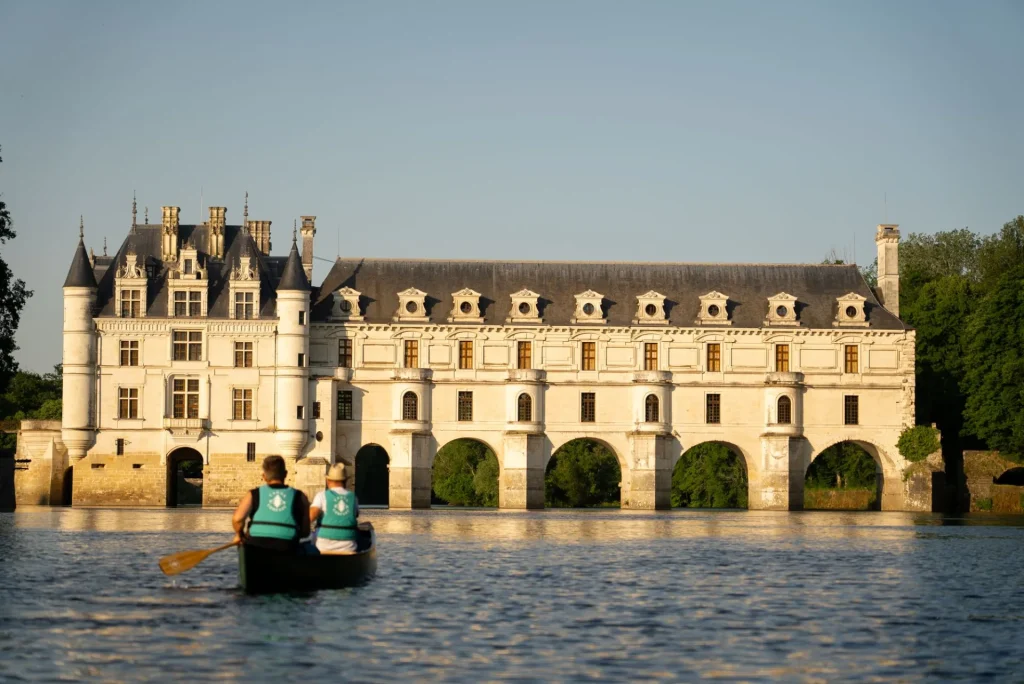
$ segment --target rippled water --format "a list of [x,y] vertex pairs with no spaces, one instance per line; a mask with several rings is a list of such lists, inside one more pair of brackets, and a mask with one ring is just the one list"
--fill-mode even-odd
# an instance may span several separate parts
[[818,680],[991,678],[1018,681],[1024,674],[1024,598],[1024,518],[958,518],[882,513],[632,512],[612,511],[512,513],[487,511],[364,512],[379,530],[379,576],[365,587],[299,596],[250,597],[238,592],[235,552],[217,554],[188,574],[168,579],[157,569],[158,556],[183,549],[211,547],[228,540],[229,511],[22,509],[0,516],[0,680],[319,680],[635,680],[695,678]]

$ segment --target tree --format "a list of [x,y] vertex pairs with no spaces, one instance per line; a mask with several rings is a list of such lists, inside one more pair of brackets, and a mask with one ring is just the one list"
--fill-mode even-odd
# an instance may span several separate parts
[[[5,388],[19,367],[12,354],[19,348],[15,343],[15,336],[20,320],[20,316],[26,301],[33,293],[26,288],[23,280],[14,278],[12,270],[4,260],[0,257],[0,388]],[[16,237],[11,217],[4,201],[0,200],[0,246]]]
[[[56,365],[53,372],[41,375],[33,372],[18,372],[9,381],[5,391],[0,397],[0,415],[5,420],[22,420],[26,419],[59,420],[62,414],[62,365]],[[0,435],[0,448],[13,450],[16,446],[16,434]]]
[[1014,271],[1024,264],[1024,216],[1019,216],[1004,225],[998,234],[987,236],[982,240],[978,252],[978,275],[983,291],[987,291],[997,286],[1000,279],[1004,274]]
[[485,445],[472,439],[457,439],[444,447],[436,454],[433,470],[433,494],[438,502],[456,506],[496,506],[498,496],[498,464],[495,454]]
[[874,489],[877,485],[877,468],[874,460],[863,448],[851,442],[841,442],[826,449],[814,459],[805,476],[805,487],[809,489],[860,489],[867,488]]
[[[973,314],[969,317],[966,332],[963,387],[966,395],[964,412],[965,430],[984,440],[990,448],[1000,450],[1005,456],[1019,460],[1024,456],[1024,263],[1000,276],[981,300]],[[1011,250],[995,248],[986,256],[1007,265]]]
[[545,477],[545,505],[551,507],[591,507],[619,504],[621,472],[616,456],[600,443],[586,439],[575,439],[565,444],[551,457]]
[[724,445],[715,443],[702,443],[691,448],[684,453],[673,471],[671,501],[673,507],[713,508],[746,508],[748,504],[748,486],[746,470],[742,459]]

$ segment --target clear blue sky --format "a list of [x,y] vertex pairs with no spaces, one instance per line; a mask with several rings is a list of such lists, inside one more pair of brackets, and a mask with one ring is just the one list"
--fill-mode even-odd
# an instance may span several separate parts
[[228,222],[238,222],[246,189],[252,218],[273,220],[275,253],[287,249],[293,217],[318,215],[318,255],[335,256],[338,231],[346,255],[532,259],[815,262],[832,248],[866,262],[873,258],[873,226],[887,218],[911,233],[968,227],[988,234],[1024,210],[1024,2],[503,2],[214,3],[0,2],[0,190],[12,213],[19,237],[1,253],[35,292],[23,315],[17,357],[27,369],[45,370],[61,360],[61,286],[75,246],[79,213],[85,216],[87,243],[100,253],[105,235],[113,252],[129,229],[132,190],[156,223],[161,205],[179,205],[185,224],[205,219],[199,203],[228,206]]

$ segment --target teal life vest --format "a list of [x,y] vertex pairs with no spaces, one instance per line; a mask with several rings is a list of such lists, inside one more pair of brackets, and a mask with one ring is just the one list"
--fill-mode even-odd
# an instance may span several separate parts
[[356,539],[356,498],[353,492],[349,491],[340,494],[328,489],[324,492],[325,504],[321,519],[319,537],[330,540],[337,540],[350,541]]
[[249,529],[249,536],[289,540],[299,540],[299,527],[295,511],[295,501],[297,490],[288,486],[273,487],[268,485],[252,490],[254,511]]

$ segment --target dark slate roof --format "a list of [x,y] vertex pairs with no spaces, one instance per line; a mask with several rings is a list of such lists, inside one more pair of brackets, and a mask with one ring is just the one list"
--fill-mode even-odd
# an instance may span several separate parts
[[[276,301],[275,288],[284,265],[285,257],[271,257],[261,254],[248,232],[236,225],[225,226],[225,260],[213,260],[208,257],[209,229],[207,225],[180,225],[179,238],[182,245],[193,243],[197,250],[203,267],[208,269],[209,286],[208,295],[208,318],[228,318],[231,306],[229,284],[231,270],[238,267],[238,261],[244,250],[250,255],[254,267],[260,273],[260,318],[272,318],[276,316]],[[168,316],[169,309],[168,269],[161,259],[161,224],[137,225],[135,232],[129,233],[114,257],[97,257],[95,272],[99,276],[97,302],[100,317],[116,315],[115,282],[116,271],[125,263],[125,255],[132,248],[138,256],[138,264],[146,268],[149,275],[147,294],[147,316]]]
[[83,239],[80,238],[79,242],[63,287],[96,287],[97,283],[88,255],[85,248]]
[[305,274],[297,248],[296,242],[293,240],[292,246],[284,266],[284,269],[276,289],[279,291],[287,290],[292,291],[301,291],[308,292],[310,289],[310,284]]
[[467,287],[481,293],[481,308],[486,324],[503,324],[511,309],[510,295],[526,287],[540,295],[540,314],[545,324],[568,325],[575,310],[575,295],[591,289],[604,295],[604,312],[609,325],[630,326],[637,312],[637,296],[652,290],[666,296],[665,307],[671,325],[693,327],[702,296],[714,290],[729,296],[729,312],[734,327],[753,328],[763,327],[770,297],[783,291],[797,298],[796,311],[803,328],[831,328],[837,312],[837,297],[853,292],[866,298],[865,307],[870,329],[905,330],[904,324],[881,305],[855,265],[786,265],[728,264],[463,261],[351,258],[337,260],[316,294],[313,319],[326,320],[331,312],[331,292],[346,286],[361,291],[361,310],[368,322],[390,322],[399,306],[397,293],[413,286],[427,293],[426,305],[431,323],[446,323],[453,309],[452,293]]

